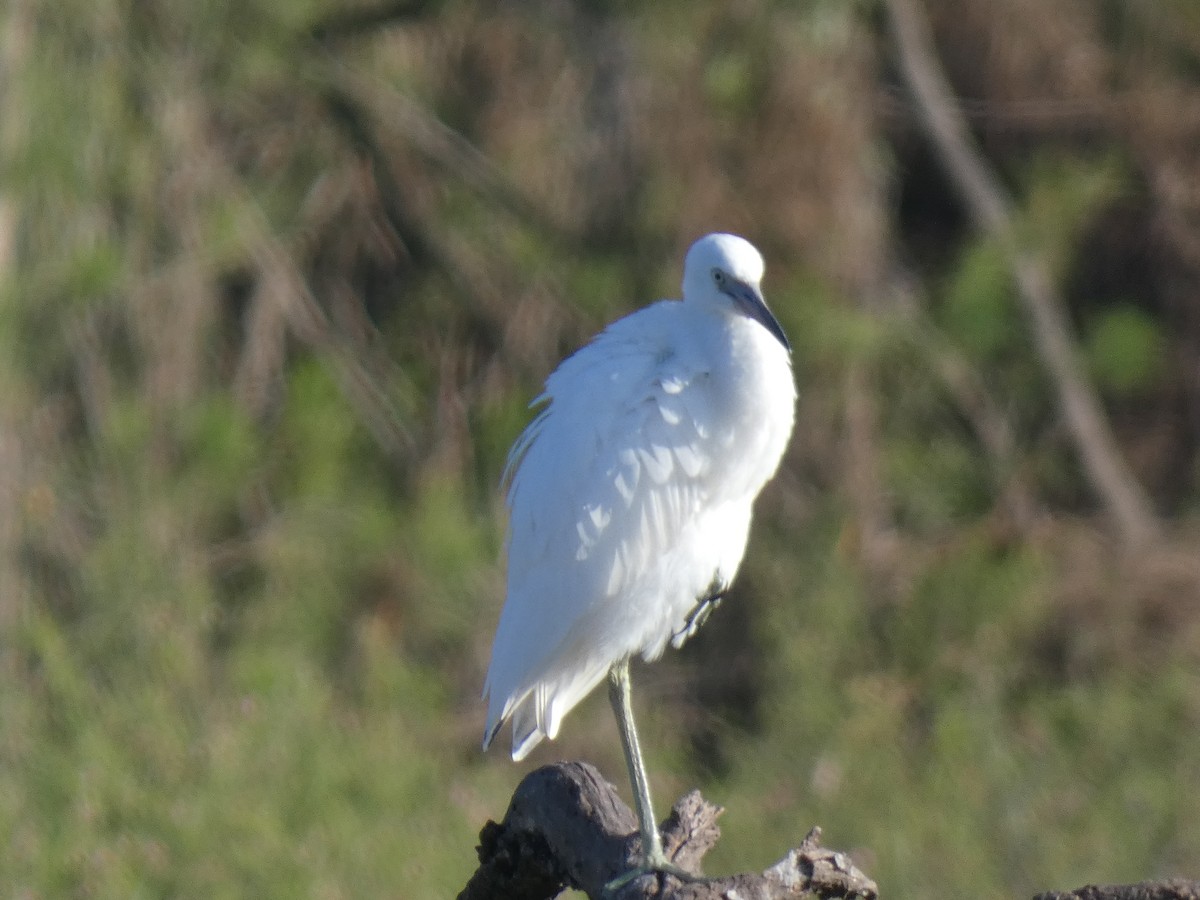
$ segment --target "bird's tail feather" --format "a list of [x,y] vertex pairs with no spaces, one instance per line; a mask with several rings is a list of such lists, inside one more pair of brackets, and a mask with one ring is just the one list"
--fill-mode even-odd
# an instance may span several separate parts
[[517,762],[529,754],[543,739],[554,739],[566,714],[586,696],[605,675],[608,667],[603,664],[595,664],[572,674],[567,681],[546,680],[538,683],[514,701],[510,699],[494,722],[490,723],[484,737],[484,750],[488,747],[505,722],[511,718],[513,730],[512,759]]

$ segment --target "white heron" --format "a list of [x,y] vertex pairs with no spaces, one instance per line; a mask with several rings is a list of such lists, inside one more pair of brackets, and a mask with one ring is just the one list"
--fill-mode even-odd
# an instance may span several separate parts
[[559,365],[532,406],[545,405],[511,449],[505,474],[509,511],[507,597],[498,625],[483,694],[489,703],[484,750],[507,720],[513,723],[512,759],[523,759],[543,738],[555,738],[564,716],[606,676],[634,791],[642,841],[643,864],[618,882],[651,870],[686,876],[665,858],[653,811],[630,702],[629,660],[635,653],[650,661],[690,637],[720,601],[740,565],[747,541],[753,501],[778,467],[793,426],[795,395],[788,340],[760,293],[763,258],[749,242],[731,234],[711,234],[693,243],[685,259],[681,301],[662,300],[620,319]]

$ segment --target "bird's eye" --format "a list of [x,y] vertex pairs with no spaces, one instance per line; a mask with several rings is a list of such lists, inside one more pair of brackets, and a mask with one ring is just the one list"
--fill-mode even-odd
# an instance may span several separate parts
[[725,280],[725,275],[723,271],[717,267],[712,270],[712,276],[716,285],[720,286],[724,284]]

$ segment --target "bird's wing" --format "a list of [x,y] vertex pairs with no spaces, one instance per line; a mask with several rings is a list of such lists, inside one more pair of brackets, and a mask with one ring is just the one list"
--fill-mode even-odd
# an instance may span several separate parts
[[562,716],[598,682],[617,658],[639,651],[653,655],[671,638],[672,620],[683,620],[692,601],[709,585],[714,573],[681,572],[670,588],[686,598],[683,610],[657,585],[645,584],[705,503],[712,464],[712,412],[702,355],[667,351],[674,303],[660,303],[619,321],[562,364],[548,380],[542,400],[548,404],[514,446],[510,460],[508,594],[497,632],[485,694],[489,695],[489,739],[510,714],[514,721],[514,754],[555,733]]

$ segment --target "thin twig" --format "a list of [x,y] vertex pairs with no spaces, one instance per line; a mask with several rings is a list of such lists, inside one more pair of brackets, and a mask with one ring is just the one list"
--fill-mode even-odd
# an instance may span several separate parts
[[394,0],[374,7],[340,9],[316,22],[310,29],[310,35],[314,40],[321,42],[369,35],[398,23],[417,21],[432,13],[435,5],[427,0]]

